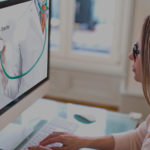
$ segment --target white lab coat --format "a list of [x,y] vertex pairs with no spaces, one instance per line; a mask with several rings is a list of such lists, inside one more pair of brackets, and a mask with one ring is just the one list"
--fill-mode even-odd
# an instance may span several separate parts
[[[44,34],[42,34],[42,32],[39,18],[33,1],[28,8],[28,10],[21,16],[23,17],[17,18],[17,19],[13,25],[11,39],[11,41],[9,37],[9,40],[6,46],[7,49],[6,54],[6,69],[8,73],[12,76],[20,75],[21,74],[25,72],[32,67],[32,66],[40,55],[43,47],[44,41]],[[45,50],[43,55],[39,62],[36,66],[30,73],[23,77],[18,79],[8,79],[8,82],[5,89],[4,90],[4,94],[13,100],[20,95],[25,92],[47,76],[47,47],[46,45],[46,50]]]

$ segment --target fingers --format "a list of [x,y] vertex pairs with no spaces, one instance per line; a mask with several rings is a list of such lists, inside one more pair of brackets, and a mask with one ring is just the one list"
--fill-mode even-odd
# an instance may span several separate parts
[[1,50],[2,60],[4,64],[5,62],[5,55],[6,47],[5,45],[2,51]]
[[33,147],[28,147],[28,150],[51,150],[53,149],[49,149],[42,146],[31,146]]
[[53,132],[53,133],[49,135],[44,139],[40,142],[42,142],[48,140],[49,138],[53,138],[58,136],[61,135],[65,134],[65,132]]
[[3,53],[5,53],[6,49],[6,45],[4,45],[2,52]]
[[48,148],[41,146],[31,146],[33,147],[28,147],[28,150],[67,150],[65,148],[61,147],[54,147],[51,149],[52,148]]
[[52,150],[66,150],[66,148],[62,147],[53,147]]
[[61,143],[62,142],[62,138],[60,137],[53,137],[55,138],[50,138],[44,141],[40,142],[40,145],[45,146],[49,144],[56,143],[56,142],[60,142]]
[[62,141],[60,136],[65,134],[65,132],[54,132],[48,136],[39,143],[42,145],[46,145],[56,142],[62,142]]

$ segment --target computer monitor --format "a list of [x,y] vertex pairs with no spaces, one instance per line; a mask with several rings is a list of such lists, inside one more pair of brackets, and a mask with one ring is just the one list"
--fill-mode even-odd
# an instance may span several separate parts
[[50,0],[1,0],[0,3],[0,62],[1,60],[0,69],[0,130],[4,127],[10,122],[15,119],[18,115],[36,100],[46,94],[48,90],[49,78],[49,52],[50,44],[49,46],[50,28]]

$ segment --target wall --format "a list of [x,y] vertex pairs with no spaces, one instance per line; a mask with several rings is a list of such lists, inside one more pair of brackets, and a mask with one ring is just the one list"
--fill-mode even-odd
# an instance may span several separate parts
[[49,95],[56,97],[62,97],[68,99],[68,98],[73,99],[80,101],[84,101],[103,104],[113,105],[117,106],[120,105],[120,95],[118,92],[120,88],[120,81],[118,77],[104,74],[100,74],[85,72],[78,71],[64,70],[52,68],[51,71],[50,86],[50,90]]
[[[127,59],[126,62],[126,69],[123,71],[127,72],[121,76],[117,75],[100,73],[94,73],[90,72],[66,69],[62,69],[54,67],[53,65],[51,66],[50,79],[50,90],[48,94],[49,96],[60,97],[69,99],[73,99],[79,101],[84,101],[96,103],[109,105],[118,106],[121,112],[129,112],[133,111],[142,112],[144,116],[145,117],[149,112],[149,108],[146,103],[142,94],[140,84],[136,83],[133,79],[133,74],[130,68],[132,64],[127,62],[129,61]],[[131,28],[131,43],[133,43],[128,45],[134,45],[133,44],[137,38],[141,27],[144,16],[150,13],[150,1],[148,0],[134,0],[134,11],[133,20]]]

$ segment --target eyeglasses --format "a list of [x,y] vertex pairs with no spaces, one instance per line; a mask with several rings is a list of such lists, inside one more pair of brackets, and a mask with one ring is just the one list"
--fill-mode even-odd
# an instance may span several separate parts
[[133,56],[135,61],[136,59],[138,54],[140,54],[140,50],[138,50],[138,46],[136,42],[133,47]]

